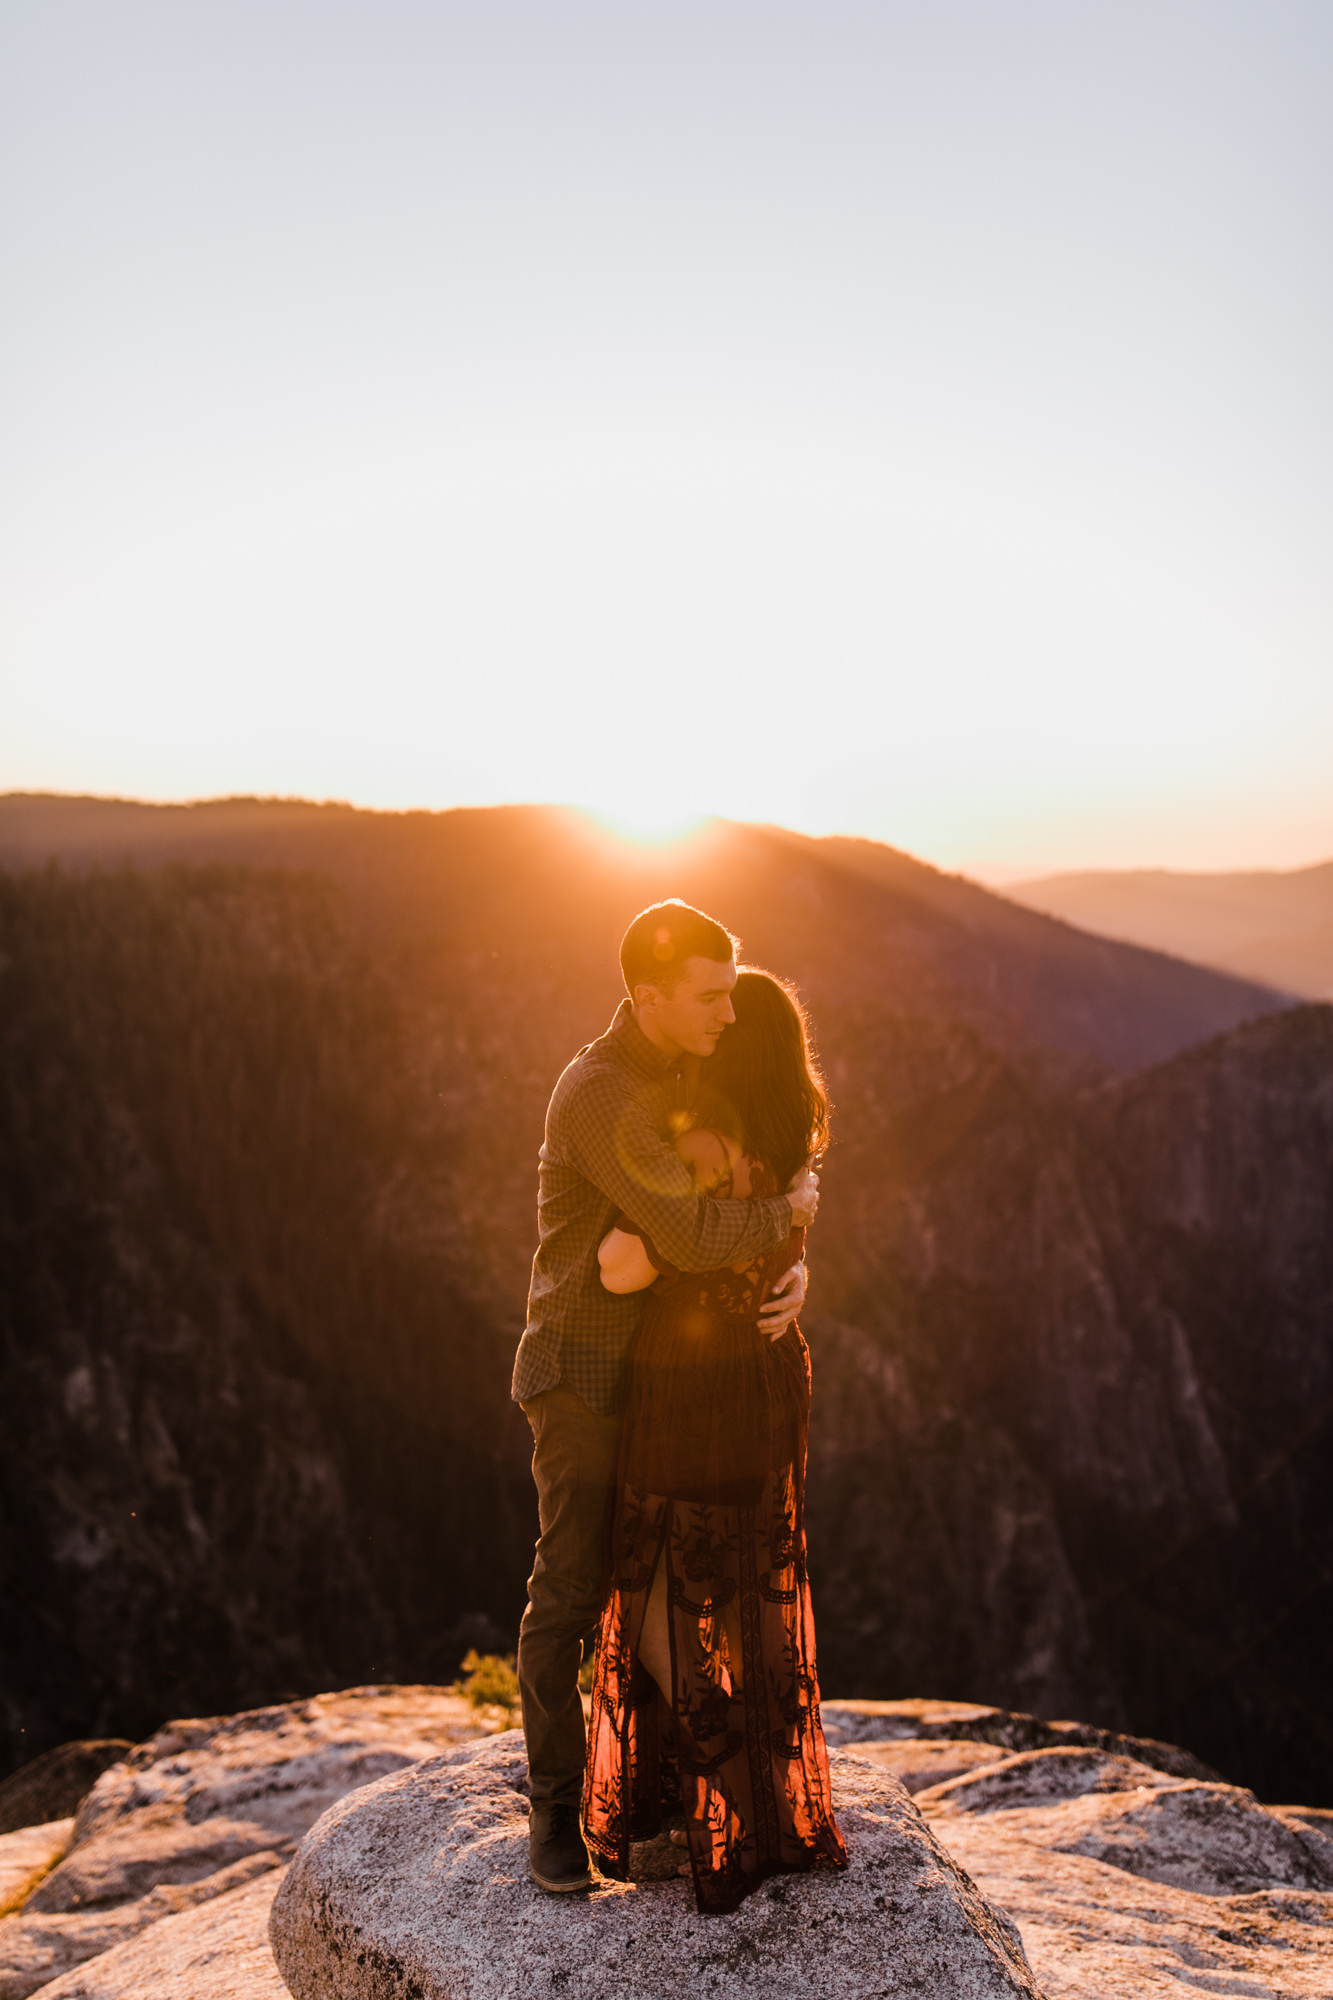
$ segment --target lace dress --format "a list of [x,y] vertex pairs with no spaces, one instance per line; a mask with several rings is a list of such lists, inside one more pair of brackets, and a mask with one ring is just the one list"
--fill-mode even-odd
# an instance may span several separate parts
[[[628,1879],[630,1843],[656,1835],[665,1816],[683,1810],[698,1907],[702,1913],[728,1912],[772,1874],[847,1863],[831,1805],[827,1754],[821,1725],[803,1515],[810,1386],[809,1350],[795,1325],[775,1342],[757,1328],[757,1315],[773,1285],[802,1253],[804,1231],[795,1231],[786,1244],[749,1269],[685,1275],[669,1268],[645,1238],[648,1254],[662,1275],[649,1295],[633,1351],[613,1516],[609,1589],[597,1642],[584,1798],[585,1832],[601,1870],[615,1879]],[[665,1566],[673,1700],[670,1710],[638,1656],[645,1611],[659,1559]],[[752,1166],[750,1194],[779,1192],[764,1167]]]

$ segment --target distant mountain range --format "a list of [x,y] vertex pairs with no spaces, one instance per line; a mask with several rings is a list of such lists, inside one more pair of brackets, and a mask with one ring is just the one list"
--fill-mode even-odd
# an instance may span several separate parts
[[543,806],[387,814],[298,801],[226,800],[181,807],[38,795],[0,796],[0,865],[222,862],[313,870],[338,882],[367,937],[423,964],[451,962],[481,931],[507,954],[544,964],[563,986],[577,965],[580,979],[599,978],[608,1013],[618,994],[613,942],[636,909],[659,895],[680,894],[722,914],[753,960],[797,975],[816,1008],[827,993],[840,1009],[888,1004],[948,1007],[998,1044],[1052,1069],[1135,1068],[1284,1004],[1288,997],[1259,981],[1219,975],[1154,951],[1111,946],[884,845],[848,838],[814,839],[780,829],[715,820],[665,849],[619,841],[576,812]]
[[0,804],[0,1207],[0,1658],[0,1712],[9,1764],[64,1737],[145,1734],[170,1713],[207,1713],[362,1679],[448,1679],[468,1643],[511,1646],[534,1534],[525,1427],[506,1396],[533,1244],[536,1154],[553,1079],[617,1005],[616,942],[630,914],[657,895],[683,894],[734,926],[751,958],[797,980],[811,1006],[837,1110],[812,1250],[809,1334],[817,1379],[808,1494],[825,1684],[854,1695],[946,1694],[1178,1740],[1267,1798],[1333,1799],[1333,1557],[1333,1008],[1290,1006],[1270,989],[1075,930],[887,848],[717,822],[670,850],[631,848],[572,813],[535,807],[411,815],[245,800],[182,809],[16,797]]
[[1289,872],[1187,873],[1163,870],[1082,872],[1051,875],[1008,885],[1003,892],[1016,901],[1097,934],[1135,943],[1311,999],[1333,999],[1333,861]]

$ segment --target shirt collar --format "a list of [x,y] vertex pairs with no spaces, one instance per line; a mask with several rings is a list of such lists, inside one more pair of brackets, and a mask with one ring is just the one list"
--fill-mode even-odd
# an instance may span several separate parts
[[632,1067],[653,1081],[659,1081],[678,1072],[681,1057],[667,1055],[648,1040],[634,1019],[632,1002],[628,997],[620,1003],[607,1034],[615,1040],[618,1050]]

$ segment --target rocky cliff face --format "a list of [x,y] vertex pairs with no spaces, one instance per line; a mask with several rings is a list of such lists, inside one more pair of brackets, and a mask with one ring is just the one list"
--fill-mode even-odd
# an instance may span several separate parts
[[3,1593],[23,1614],[4,1621],[0,1674],[11,1763],[66,1736],[150,1729],[168,1708],[214,1709],[343,1677],[391,1673],[405,1649],[452,1672],[470,1631],[451,1632],[463,1611],[511,1614],[527,1523],[510,1525],[523,1468],[506,1431],[508,1358],[478,1303],[449,1225],[432,1214],[440,1167],[413,1100],[391,1003],[331,923],[322,895],[287,883],[209,879],[11,885],[4,899],[4,1027],[0,1034],[0,1324],[3,1342]]
[[824,1683],[875,1696],[917,1687],[1179,1739],[1268,1798],[1333,1791],[1333,1747],[1318,1690],[1327,1682],[1333,1014],[1315,1007],[1235,1026],[1262,994],[1070,931],[882,851],[734,829],[676,864],[627,862],[557,816],[449,814],[446,840],[419,816],[315,815],[294,807],[271,823],[226,822],[248,860],[322,861],[338,883],[229,865],[1,881],[0,1243],[6,1595],[26,1608],[0,1639],[10,1764],[71,1735],[147,1733],[166,1711],[214,1710],[378,1675],[447,1677],[472,1638],[511,1643],[532,1538],[524,1427],[506,1399],[531,1250],[535,1153],[552,1078],[616,1004],[612,945],[625,918],[651,895],[676,890],[722,911],[758,959],[803,981],[840,1112],[817,1234],[808,1327],[817,1372],[810,1497]]
[[879,1180],[844,1154],[836,1183],[856,1182],[826,1233],[875,1243],[876,1255],[845,1292],[834,1277],[836,1318],[813,1322],[819,1387],[812,1452],[813,1536],[821,1580],[821,1642],[846,1686],[877,1671],[911,1683],[926,1656],[949,1660],[948,1685],[986,1686],[1044,1712],[1080,1712],[1188,1742],[1215,1763],[1247,1773],[1273,1796],[1333,1753],[1320,1692],[1333,1666],[1328,1637],[1329,1412],[1333,1401],[1333,1182],[1333,1014],[1313,1008],[1243,1030],[1155,1069],[1059,1105],[997,1082],[951,1143]]

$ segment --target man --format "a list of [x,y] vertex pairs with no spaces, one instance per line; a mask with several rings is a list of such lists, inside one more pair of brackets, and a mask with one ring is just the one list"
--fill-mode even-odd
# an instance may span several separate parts
[[[535,1881],[551,1892],[584,1891],[592,1881],[579,1821],[586,1737],[578,1684],[583,1639],[600,1616],[606,1529],[617,1459],[621,1381],[626,1352],[641,1310],[641,1295],[609,1294],[599,1281],[598,1246],[622,1209],[649,1234],[667,1259],[681,1270],[708,1271],[758,1258],[784,1242],[792,1228],[812,1223],[818,1203],[818,1176],[804,1168],[785,1195],[748,1201],[701,1196],[670,1139],[686,1125],[692,1076],[735,1017],[729,997],[736,978],[736,939],[706,915],[676,900],[650,907],[633,920],[621,944],[621,962],[627,993],[606,1034],[578,1054],[559,1079],[549,1106],[539,1171],[539,1246],[534,1260],[527,1323],[516,1357],[512,1391],[532,1426],[540,1532],[519,1643],[518,1666],[531,1787],[530,1864]],[[776,1333],[797,1314],[805,1293],[802,1264],[786,1275],[760,1318],[766,1332]]]

